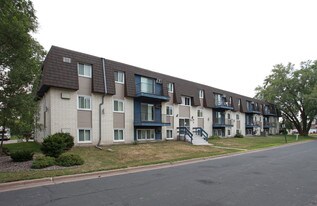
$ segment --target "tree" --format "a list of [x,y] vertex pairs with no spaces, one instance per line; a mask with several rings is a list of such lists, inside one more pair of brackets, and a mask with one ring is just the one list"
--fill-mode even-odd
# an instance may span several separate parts
[[[18,123],[29,124],[33,125],[33,121],[29,121],[29,117],[34,115],[34,110],[36,104],[34,100],[34,92],[38,83],[41,62],[45,54],[42,46],[32,37],[31,33],[36,31],[38,24],[32,2],[28,0],[1,0],[0,5],[0,124],[3,128],[3,132],[8,127],[13,127]],[[2,153],[3,139],[4,139],[2,135],[0,154]]]
[[280,109],[282,116],[286,121],[291,122],[293,126],[297,129],[300,135],[308,135],[309,130],[313,121],[317,114],[317,61],[308,61],[300,63],[300,69],[295,69],[293,64],[289,63],[286,67],[282,64],[275,65],[271,73],[264,81],[263,86],[259,86],[255,89],[257,93],[256,97],[263,100],[274,103]]

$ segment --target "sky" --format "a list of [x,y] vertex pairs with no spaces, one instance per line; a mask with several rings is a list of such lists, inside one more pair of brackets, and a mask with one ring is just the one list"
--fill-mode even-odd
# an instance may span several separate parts
[[154,71],[192,81],[251,97],[255,95],[254,89],[259,85],[263,84],[265,77],[269,75],[274,65],[281,63],[286,64],[290,62],[299,67],[300,61],[317,60],[317,29],[316,25],[317,15],[317,1],[313,0],[238,0],[162,0],[158,1],[142,0],[32,0],[39,23],[39,30],[33,35],[47,51],[53,45],[97,56]]

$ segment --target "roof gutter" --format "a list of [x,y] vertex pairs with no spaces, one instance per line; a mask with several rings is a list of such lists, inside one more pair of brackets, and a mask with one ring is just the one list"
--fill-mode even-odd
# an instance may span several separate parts
[[102,109],[102,105],[104,104],[104,100],[105,96],[107,93],[106,75],[105,70],[105,60],[106,59],[102,58],[102,64],[103,72],[104,88],[104,94],[103,94],[101,103],[99,105],[99,137],[98,144],[95,146],[99,149],[103,149],[100,147],[101,139],[101,125],[102,127],[101,123]]

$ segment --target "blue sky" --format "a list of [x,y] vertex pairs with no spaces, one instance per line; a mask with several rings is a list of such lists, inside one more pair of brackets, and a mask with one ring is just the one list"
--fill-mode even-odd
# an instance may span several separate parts
[[189,80],[252,97],[255,95],[254,90],[257,85],[262,85],[264,78],[271,73],[274,64],[291,62],[297,65],[302,61],[317,59],[317,30],[316,26],[317,12],[317,1],[309,0],[294,1],[274,0],[261,1],[241,0],[237,1],[233,0],[216,1],[212,0],[165,0],[157,1],[141,0],[127,1],[118,0],[112,1],[102,0],[33,0],[40,26],[38,32],[34,35],[47,51],[53,45],[54,45],[102,57]]

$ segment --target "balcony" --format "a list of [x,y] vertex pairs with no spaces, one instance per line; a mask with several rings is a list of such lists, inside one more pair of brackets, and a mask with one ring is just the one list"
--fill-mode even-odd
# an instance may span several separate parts
[[220,118],[216,118],[213,123],[213,127],[232,127],[234,125],[234,121],[236,120],[232,119],[228,119]]
[[159,126],[157,127],[166,126],[170,126],[171,124],[169,121],[169,119],[166,114],[162,114],[152,115],[148,113],[140,113],[140,115],[135,115],[134,122],[134,126],[154,126],[152,127]]
[[266,128],[272,128],[276,126],[276,123],[272,122],[264,122],[263,127]]
[[247,109],[246,113],[257,114],[261,114],[261,112],[253,106],[247,106]]
[[168,101],[169,99],[169,97],[162,94],[162,90],[161,87],[160,87],[154,83],[147,83],[141,82],[136,84],[136,97],[142,97],[146,99],[164,101]]
[[227,102],[220,100],[216,100],[215,103],[215,107],[214,107],[215,109],[228,110],[233,110],[233,105],[228,102]]
[[264,111],[264,115],[267,116],[276,116],[276,114],[275,114],[268,109],[265,109]]
[[247,120],[246,124],[246,128],[248,128],[261,127],[262,123],[263,122],[257,121],[253,122],[253,121],[248,122]]

